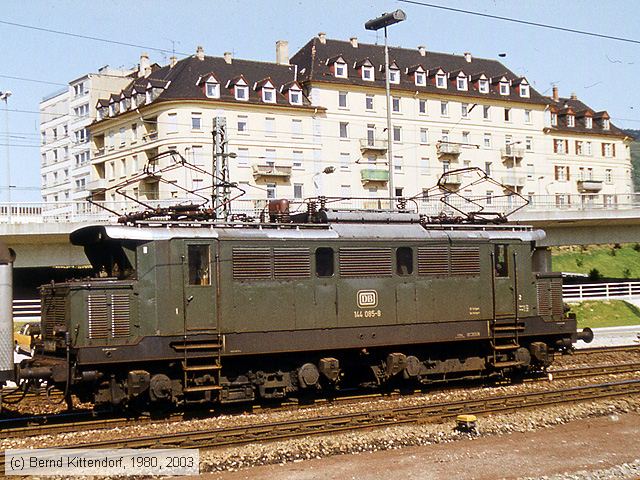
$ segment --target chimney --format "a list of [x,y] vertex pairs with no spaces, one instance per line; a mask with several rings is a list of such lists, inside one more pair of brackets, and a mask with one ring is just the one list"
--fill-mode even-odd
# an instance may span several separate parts
[[421,56],[426,56],[426,47],[421,45],[417,47],[417,48]]
[[575,92],[572,92],[570,97],[572,101],[573,100],[577,100],[577,96]]
[[289,58],[288,41],[284,40],[278,40],[276,43],[276,63],[280,65],[289,65]]
[[173,68],[177,63],[177,57],[174,55],[170,57],[170,68]]
[[150,74],[150,62],[148,54],[144,51],[140,56],[139,68],[138,73],[138,77],[144,77]]
[[552,88],[552,97],[555,102],[559,102],[558,87],[554,85]]
[[320,41],[320,43],[325,44],[326,44],[326,33],[322,32],[319,32],[318,35],[318,37]]
[[350,37],[350,42],[353,48],[358,48],[358,41],[357,37]]
[[205,57],[205,55],[204,50],[202,46],[197,46],[196,55],[197,58],[201,61],[203,61]]
[[471,63],[472,61],[472,56],[470,52],[465,52],[464,55],[465,60],[467,63]]
[[224,52],[223,57],[224,57],[224,61],[228,64],[231,64],[232,62],[232,52]]

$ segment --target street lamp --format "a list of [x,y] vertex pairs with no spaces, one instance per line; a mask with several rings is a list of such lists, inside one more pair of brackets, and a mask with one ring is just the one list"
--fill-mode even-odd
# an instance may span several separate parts
[[317,179],[320,175],[325,174],[327,175],[335,172],[335,167],[333,166],[328,166],[323,169],[323,170],[316,173],[312,176],[312,181],[314,185],[316,193],[316,196],[319,196],[320,192],[320,190],[319,186],[317,182]]
[[0,100],[3,100],[5,103],[5,114],[6,148],[6,179],[7,191],[6,195],[8,203],[9,203],[8,208],[10,213],[11,207],[11,173],[10,162],[9,129],[8,99],[12,94],[12,92],[7,90],[8,91],[0,92]]
[[407,15],[399,9],[390,13],[386,13],[379,17],[368,21],[364,24],[366,30],[375,30],[384,29],[385,50],[385,82],[387,110],[387,139],[388,141],[387,150],[389,177],[389,197],[391,202],[395,195],[393,180],[392,132],[391,117],[391,100],[390,89],[389,66],[388,40],[387,35],[387,27],[405,20]]

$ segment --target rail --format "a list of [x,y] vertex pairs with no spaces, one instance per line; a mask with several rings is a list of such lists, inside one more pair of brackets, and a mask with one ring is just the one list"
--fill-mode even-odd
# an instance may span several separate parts
[[570,302],[575,302],[585,300],[599,300],[618,299],[640,297],[640,282],[620,282],[616,283],[601,283],[587,284],[563,285],[563,300]]

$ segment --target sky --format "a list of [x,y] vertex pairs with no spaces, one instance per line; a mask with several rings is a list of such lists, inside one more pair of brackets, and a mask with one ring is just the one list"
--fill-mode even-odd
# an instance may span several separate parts
[[512,23],[398,1],[374,0],[269,1],[257,0],[191,0],[81,1],[3,0],[0,22],[8,22],[137,45],[127,46],[41,31],[0,23],[0,92],[11,90],[7,108],[0,101],[0,197],[4,198],[8,183],[6,164],[9,157],[11,169],[11,197],[13,201],[40,202],[39,103],[43,97],[58,90],[70,81],[105,65],[130,68],[137,64],[141,51],[149,52],[152,61],[165,65],[174,50],[179,59],[195,53],[196,45],[202,45],[207,55],[220,56],[228,50],[237,58],[275,62],[275,41],[287,39],[291,56],[318,32],[325,32],[328,38],[344,40],[356,35],[361,43],[383,42],[382,36],[364,29],[365,21],[401,7],[406,12],[407,20],[389,29],[389,45],[409,48],[424,45],[431,51],[459,54],[469,51],[476,57],[498,59],[517,74],[524,75],[539,93],[550,95],[552,84],[558,85],[561,97],[574,93],[596,111],[608,110],[614,124],[622,128],[640,129],[640,90],[636,84],[640,77],[640,2],[633,0],[527,0],[416,0],[422,2],[634,40],[626,42]]

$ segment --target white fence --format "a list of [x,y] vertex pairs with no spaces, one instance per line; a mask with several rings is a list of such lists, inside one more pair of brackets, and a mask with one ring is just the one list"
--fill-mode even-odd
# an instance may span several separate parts
[[40,321],[41,317],[41,306],[40,299],[29,299],[23,300],[13,299],[13,315],[14,321]]
[[589,284],[563,285],[563,300],[570,302],[576,302],[584,300],[599,300],[632,298],[633,297],[640,297],[640,282],[622,282],[618,283],[603,283]]

